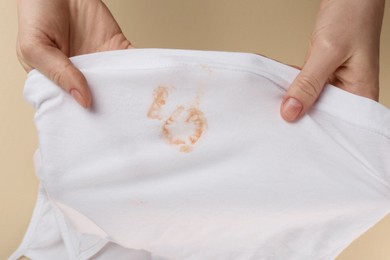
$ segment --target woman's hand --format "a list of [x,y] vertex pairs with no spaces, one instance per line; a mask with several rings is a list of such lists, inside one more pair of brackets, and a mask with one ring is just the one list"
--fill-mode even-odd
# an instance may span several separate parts
[[309,47],[302,70],[290,86],[283,99],[280,113],[286,121],[292,122],[302,117],[310,108],[319,96],[325,84],[330,83],[349,92],[378,101],[379,93],[379,47],[385,0],[322,0],[314,29],[311,38]]
[[18,0],[18,13],[19,27],[17,45],[17,52],[18,58],[24,68],[28,72],[33,69],[37,69],[69,93],[83,106],[87,109],[91,104],[91,97],[86,79],[82,74],[71,62],[68,57],[94,52],[112,50],[132,48],[131,44],[123,34],[120,28],[108,9],[101,0]]

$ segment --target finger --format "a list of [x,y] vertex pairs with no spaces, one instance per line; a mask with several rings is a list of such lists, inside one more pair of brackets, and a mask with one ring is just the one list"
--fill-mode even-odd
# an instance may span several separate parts
[[321,93],[330,75],[340,66],[342,58],[336,51],[328,48],[314,47],[308,52],[310,52],[308,57],[301,71],[294,80],[288,89],[284,96],[280,110],[280,114],[286,121],[291,122],[298,120],[310,109]]
[[21,48],[22,54],[25,61],[29,66],[38,70],[74,97],[78,103],[85,108],[90,107],[92,101],[91,96],[86,79],[80,71],[76,68],[65,54],[54,46],[39,44],[36,46],[31,46],[32,44],[28,47]]

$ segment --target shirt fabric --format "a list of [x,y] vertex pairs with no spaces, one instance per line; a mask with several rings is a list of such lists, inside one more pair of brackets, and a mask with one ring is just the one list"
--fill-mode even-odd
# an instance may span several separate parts
[[283,96],[299,70],[254,53],[145,48],[103,52],[71,57],[72,61],[86,77],[92,94],[92,108],[84,109],[67,93],[36,70],[30,71],[24,87],[23,97],[35,108],[34,120],[40,144],[34,155],[35,171],[40,183],[36,205],[28,228],[21,244],[9,259],[14,260],[24,255],[33,259],[78,259],[229,260],[241,259],[292,260],[333,259],[355,239],[388,214],[390,207],[390,110],[377,102],[348,92],[329,84],[309,112],[297,122],[289,123],[281,118],[279,111]]

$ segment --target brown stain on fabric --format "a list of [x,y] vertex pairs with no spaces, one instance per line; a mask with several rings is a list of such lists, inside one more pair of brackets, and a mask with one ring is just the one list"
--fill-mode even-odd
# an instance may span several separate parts
[[[161,114],[161,108],[166,104],[168,96],[168,91],[167,87],[159,86],[154,90],[153,98],[154,98],[147,114],[147,118],[155,119],[163,121],[162,130],[162,135],[169,144],[179,146],[179,151],[186,153],[192,151],[194,146],[204,133],[207,126],[207,121],[204,113],[200,110],[199,106],[201,99],[199,93],[195,99],[195,103],[186,109],[184,105],[177,105],[176,109],[164,120]],[[181,130],[185,132],[184,134],[177,133]]]
[[[167,141],[171,144],[178,145],[180,146],[180,151],[184,152],[188,152],[192,150],[191,146],[195,144],[203,134],[206,127],[206,120],[203,112],[196,107],[192,107],[185,110],[183,106],[178,106],[177,108],[168,119],[164,122],[162,130],[163,135]],[[191,130],[187,132],[185,137],[181,137],[173,132],[174,124],[179,125],[176,127],[184,126],[191,129]]]
[[204,64],[199,65],[205,70],[208,72],[209,76],[213,73],[213,69],[209,66],[210,65]]
[[164,104],[165,105],[167,97],[168,97],[168,88],[163,86],[158,86],[154,91],[154,95],[153,93],[154,98],[152,103],[147,114],[148,117],[152,119],[161,119],[161,108]]

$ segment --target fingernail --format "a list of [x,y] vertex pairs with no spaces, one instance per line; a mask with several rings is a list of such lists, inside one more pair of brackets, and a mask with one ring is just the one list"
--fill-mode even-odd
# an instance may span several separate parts
[[75,89],[72,89],[71,88],[70,93],[75,99],[82,107],[86,108],[86,103],[83,98],[79,91]]
[[286,100],[287,101],[283,104],[282,111],[284,118],[288,121],[294,121],[298,116],[302,110],[303,106],[297,99],[291,97]]

